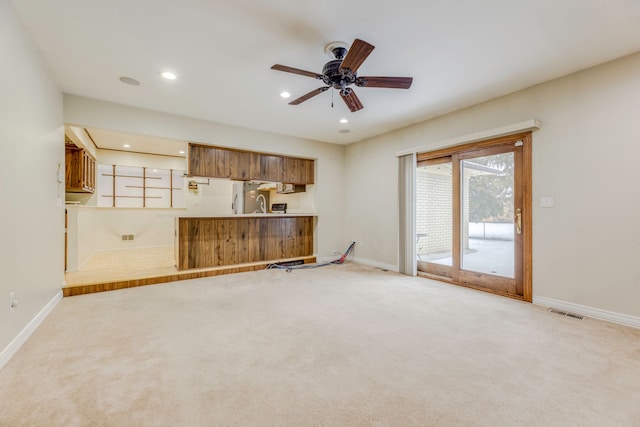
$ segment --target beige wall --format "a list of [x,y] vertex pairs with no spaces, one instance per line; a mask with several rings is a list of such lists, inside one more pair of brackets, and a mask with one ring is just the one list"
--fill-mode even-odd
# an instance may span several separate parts
[[[542,297],[633,316],[640,316],[640,271],[637,267],[640,256],[640,228],[636,225],[640,204],[640,169],[637,161],[640,156],[640,53],[469,108],[349,146],[346,151],[347,211],[346,229],[350,238],[365,244],[357,247],[356,256],[383,264],[397,265],[398,223],[397,160],[394,153],[398,150],[419,146],[428,147],[450,139],[535,118],[541,120],[542,128],[533,134],[533,297]],[[539,208],[540,196],[554,196],[555,208]]]
[[316,253],[321,257],[330,257],[333,250],[340,250],[347,247],[349,240],[344,235],[344,146],[256,131],[200,120],[131,107],[70,95],[64,95],[64,119],[67,124],[91,127],[209,144],[271,153],[312,158],[316,159],[316,183],[314,187],[315,206],[318,216],[316,235]]
[[96,217],[94,208],[87,208],[80,206],[70,206],[65,207],[68,213],[67,220],[67,258],[66,271],[71,272],[77,271],[96,251]]
[[[2,204],[0,211],[0,225],[2,229],[0,267],[0,356],[45,306],[60,292],[64,276],[64,183],[58,183],[57,176],[59,166],[64,175],[64,138],[61,91],[49,76],[36,50],[5,0],[0,0],[0,57],[3,61],[0,86],[0,197]],[[11,312],[9,305],[9,294],[14,291],[20,305]]]

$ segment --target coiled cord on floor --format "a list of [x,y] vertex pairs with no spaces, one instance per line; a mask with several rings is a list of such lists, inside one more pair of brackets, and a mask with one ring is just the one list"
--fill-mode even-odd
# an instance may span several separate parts
[[343,264],[351,258],[356,243],[354,240],[348,247],[344,254],[339,258],[335,260],[324,262],[325,263],[306,264],[289,266],[276,264],[271,264],[267,265],[266,269],[284,269],[288,273],[294,270],[301,269],[308,269],[322,267],[334,264],[337,265]]

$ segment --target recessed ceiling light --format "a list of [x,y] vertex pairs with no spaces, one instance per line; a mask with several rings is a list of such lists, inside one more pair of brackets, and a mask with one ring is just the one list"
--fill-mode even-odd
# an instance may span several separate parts
[[140,82],[137,80],[130,77],[124,76],[119,78],[120,81],[128,85],[136,86],[140,85]]
[[123,144],[123,147],[126,148],[130,148],[130,144]]
[[185,152],[181,150],[180,152],[179,150],[179,154],[185,154]]
[[171,80],[175,80],[176,79],[176,75],[174,73],[170,72],[166,71],[168,72],[163,72],[162,75],[165,79]]
[[344,123],[342,124],[348,123],[348,119],[344,118],[342,118],[341,120],[340,118],[340,123]]
[[342,129],[337,132],[342,133],[348,133],[351,131],[347,129]]
[[292,95],[288,92],[284,91],[280,93],[280,96],[284,98],[288,98]]

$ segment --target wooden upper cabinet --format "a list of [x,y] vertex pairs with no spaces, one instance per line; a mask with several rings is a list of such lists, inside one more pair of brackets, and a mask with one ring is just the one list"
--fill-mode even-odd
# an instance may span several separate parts
[[285,175],[283,181],[287,183],[302,184],[307,184],[307,166],[308,160],[298,158],[286,157],[284,164],[284,171]]
[[250,180],[250,167],[251,153],[247,152],[239,151],[234,151],[234,167],[231,174],[230,178],[236,180]]
[[315,161],[313,160],[306,159],[306,174],[307,174],[305,183],[309,184],[314,184],[315,182]]
[[216,177],[216,150],[209,147],[198,145],[189,144],[188,149],[188,175],[207,177]]
[[188,175],[216,178],[227,178],[235,180],[255,180],[301,184],[314,184],[314,161],[312,160],[251,152],[196,144],[189,144]]
[[261,154],[250,152],[249,155],[249,180],[260,180],[262,175],[261,174]]
[[96,172],[95,159],[83,149],[72,145],[65,145],[65,192],[88,193],[93,193],[95,190],[95,176]]
[[222,178],[230,178],[232,173],[234,158],[231,152],[223,149],[218,149],[214,148],[215,156],[216,162],[215,177]]
[[283,182],[283,174],[284,160],[281,156],[261,154],[261,179],[266,181],[279,182]]
[[286,182],[297,184],[314,184],[314,160],[295,158],[288,158],[286,160],[285,172],[287,176]]

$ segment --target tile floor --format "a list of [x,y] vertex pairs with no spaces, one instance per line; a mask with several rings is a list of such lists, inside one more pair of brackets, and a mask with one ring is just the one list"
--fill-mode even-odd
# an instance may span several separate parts
[[177,270],[174,264],[174,250],[173,246],[158,247],[97,252],[75,272],[69,272],[65,274],[65,286],[72,286],[80,284],[88,284],[105,282],[176,274]]

